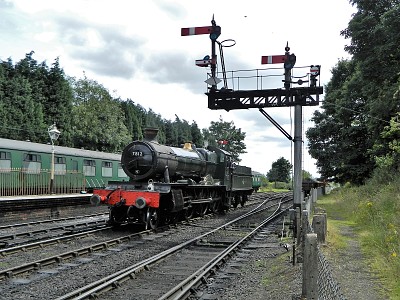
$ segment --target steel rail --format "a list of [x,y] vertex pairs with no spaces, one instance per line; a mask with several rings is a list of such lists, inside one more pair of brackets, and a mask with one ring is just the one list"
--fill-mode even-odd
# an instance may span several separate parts
[[[65,260],[87,254],[97,251],[101,251],[117,244],[120,244],[131,240],[135,238],[139,238],[146,234],[150,234],[152,232],[156,232],[165,231],[171,229],[173,225],[167,225],[158,228],[155,230],[147,230],[127,235],[117,238],[102,242],[75,250],[63,253],[43,259],[31,262],[21,265],[3,270],[0,270],[0,281],[13,276],[37,269],[38,269],[44,266],[48,266],[55,263],[59,263]],[[47,241],[38,242],[21,246],[0,250],[0,256],[5,256],[8,254],[12,254],[21,251],[25,251],[30,249],[41,248],[45,245],[57,244],[61,240],[67,240],[91,234],[100,231],[110,229],[110,227],[108,227],[89,231],[91,232],[80,233],[66,237],[47,240]],[[186,225],[201,218],[193,218],[187,221],[178,222],[177,225],[180,224]],[[203,218],[208,217],[208,215],[203,217]]]
[[201,267],[195,272],[173,288],[171,289],[161,297],[157,300],[182,299],[186,299],[190,295],[191,295],[194,288],[199,286],[206,277],[213,272],[217,265],[225,263],[228,256],[231,256],[232,252],[234,252],[243,245],[263,228],[273,220],[281,215],[286,212],[281,209],[283,199],[281,199],[276,210],[266,219],[258,226],[244,237],[237,241],[232,244],[218,255],[209,261],[208,263]]
[[[97,251],[101,251],[115,245],[124,243],[133,239],[142,237],[143,235],[147,235],[153,232],[157,233],[171,229],[173,225],[165,225],[167,226],[160,227],[155,230],[147,230],[123,236],[78,249],[63,253],[53,256],[21,265],[0,271],[0,281],[13,276],[37,269],[38,269],[44,266],[48,266],[55,263],[60,263],[68,259],[75,258],[83,255],[92,253]],[[67,238],[77,238],[100,231],[110,229],[110,227],[98,229],[88,232],[68,236]],[[30,245],[24,245],[26,246],[15,247],[18,248],[15,252],[20,251],[26,251]],[[43,247],[43,243],[33,243],[31,249]],[[53,239],[48,241],[51,244],[56,244],[60,239],[55,240]],[[3,252],[3,257],[7,254],[6,250],[0,251],[0,256]],[[189,221],[182,221],[181,224],[185,224]],[[196,217],[188,222],[197,220]]]
[[43,246],[57,244],[61,241],[66,241],[81,237],[87,235],[89,235],[96,232],[106,230],[110,230],[112,226],[104,225],[104,227],[79,233],[69,235],[50,239],[46,240],[39,241],[27,244],[17,246],[3,249],[0,250],[0,256],[4,256],[15,253],[32,249],[41,248],[43,248]]
[[[133,239],[138,238],[149,232],[145,231],[133,234],[132,234],[102,242],[89,246],[56,255],[43,259],[35,261],[0,271],[0,280],[13,277],[13,276],[33,270],[56,263],[60,263],[68,259],[75,258],[83,255],[88,254],[106,249],[110,247]],[[95,230],[90,233],[98,231],[99,230]]]
[[78,216],[74,216],[62,218],[45,220],[28,222],[24,223],[19,223],[6,225],[2,225],[0,226],[0,230],[1,230],[20,227],[36,225],[49,223],[64,222],[62,221],[76,220],[81,218],[85,218],[94,217],[102,215],[108,215],[108,212],[104,213],[99,213],[86,215]]
[[[65,225],[61,225],[53,227],[34,230],[32,231],[28,231],[10,234],[8,235],[1,235],[0,238],[0,244],[3,243],[8,244],[5,242],[11,240],[15,240],[18,238],[27,237],[31,237],[35,235],[44,234],[50,234],[50,233],[62,230],[66,231],[68,230],[75,229],[83,227],[92,227],[93,225],[97,225],[103,223],[107,223],[108,219],[103,219],[99,220],[87,221],[83,222],[74,224]],[[59,235],[63,235],[65,233],[59,233]]]
[[[251,211],[210,231],[173,247],[128,267],[78,289],[56,299],[57,300],[63,300],[72,299],[77,300],[97,297],[100,294],[110,290],[127,280],[135,277],[135,274],[150,268],[150,266],[167,257],[193,244],[199,240],[229,226],[230,225],[261,211],[259,208],[272,199],[267,199]],[[278,205],[277,203],[272,206]]]

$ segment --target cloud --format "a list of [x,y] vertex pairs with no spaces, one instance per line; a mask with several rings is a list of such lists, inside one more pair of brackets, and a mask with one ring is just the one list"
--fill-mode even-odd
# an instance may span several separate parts
[[13,8],[14,6],[14,5],[11,1],[7,0],[0,0],[0,9],[6,9]]
[[144,43],[144,38],[124,33],[121,27],[113,25],[104,26],[93,23],[89,23],[73,17],[58,16],[52,20],[55,23],[57,32],[60,40],[64,41],[64,46],[72,59],[81,61],[82,65],[89,70],[100,75],[128,79],[133,77],[135,73],[141,70],[142,62],[143,58],[142,47]]
[[0,32],[2,36],[3,39],[5,37],[9,34],[16,35],[21,33],[21,27],[20,25],[21,19],[25,19],[21,15],[15,8],[13,3],[9,1],[5,0],[0,0]]
[[161,11],[167,14],[171,17],[176,19],[181,18],[183,18],[186,14],[186,10],[183,6],[176,3],[171,3],[170,1],[160,0],[154,0],[155,4],[156,3],[160,10]]
[[205,89],[206,72],[195,66],[194,61],[182,52],[158,52],[147,56],[143,66],[143,70],[151,80],[161,84],[170,83],[182,84],[193,92],[196,93],[204,93]]

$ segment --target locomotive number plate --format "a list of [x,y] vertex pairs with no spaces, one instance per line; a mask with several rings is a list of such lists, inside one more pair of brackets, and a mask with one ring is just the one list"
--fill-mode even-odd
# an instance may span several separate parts
[[133,151],[132,154],[132,156],[136,157],[140,157],[144,156],[144,153],[141,151]]

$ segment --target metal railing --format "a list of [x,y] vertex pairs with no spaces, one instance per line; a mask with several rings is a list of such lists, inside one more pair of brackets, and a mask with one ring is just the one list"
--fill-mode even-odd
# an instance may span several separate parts
[[[229,70],[225,71],[225,78],[227,83],[227,88],[235,91],[242,90],[261,90],[271,88],[283,87],[282,82],[284,78],[285,69],[282,67],[269,67],[269,68]],[[300,86],[304,85],[305,86],[310,87],[311,82],[310,73],[310,66],[299,66],[294,68],[293,66],[291,78],[293,84]],[[224,77],[223,71],[216,72],[216,77],[220,78]],[[207,74],[207,79],[212,77],[211,73]],[[317,83],[319,87],[319,80]]]
[[41,195],[53,193],[61,194],[78,193],[86,189],[86,183],[85,177],[82,173],[74,172],[55,172],[53,191],[50,191],[51,171],[46,169],[38,170],[32,170],[20,168],[14,168],[10,169],[0,169],[0,196],[35,195]]

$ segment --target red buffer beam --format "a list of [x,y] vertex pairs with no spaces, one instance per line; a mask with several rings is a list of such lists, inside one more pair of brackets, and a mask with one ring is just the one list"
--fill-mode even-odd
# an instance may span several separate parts
[[210,34],[212,31],[212,26],[206,26],[202,27],[197,27],[185,28],[181,28],[181,36],[197,35],[204,34]]
[[271,64],[284,63],[286,59],[286,55],[273,55],[269,56],[262,56],[261,60],[261,64]]

